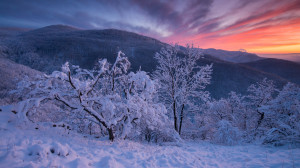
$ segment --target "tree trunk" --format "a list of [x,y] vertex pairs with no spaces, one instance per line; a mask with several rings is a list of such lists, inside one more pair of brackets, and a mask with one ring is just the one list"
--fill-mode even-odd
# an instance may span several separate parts
[[115,75],[113,71],[112,78],[112,91],[114,91],[115,81]]
[[174,120],[174,127],[177,132],[178,132],[177,124],[177,120],[176,109],[176,103],[174,99],[173,106]]
[[182,126],[183,116],[184,104],[183,104],[181,109],[180,118],[179,132],[179,135],[181,135],[181,130]]
[[257,111],[260,115],[260,117],[257,123],[257,125],[256,129],[259,129],[257,128],[261,125],[263,118],[264,120],[264,113],[262,112]]
[[95,115],[86,108],[84,108],[85,111],[92,116],[100,123],[106,128],[109,134],[109,140],[113,141],[114,139],[113,131],[111,127],[110,129],[107,124],[103,121],[101,120]]
[[112,128],[107,128],[107,130],[109,134],[109,141],[110,139],[113,143],[114,137]]

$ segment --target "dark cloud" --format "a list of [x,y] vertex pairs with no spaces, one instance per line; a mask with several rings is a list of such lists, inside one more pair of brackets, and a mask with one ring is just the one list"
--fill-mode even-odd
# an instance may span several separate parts
[[[50,24],[70,24],[70,25],[82,28],[96,28],[95,25],[101,28],[110,27],[108,26],[118,27],[126,25],[125,27],[140,27],[142,26],[131,25],[131,23],[127,21],[126,23],[119,21],[119,23],[110,17],[110,15],[117,15],[121,21],[122,17],[126,17],[126,12],[131,12],[137,15],[143,15],[145,19],[150,19],[144,22],[153,22],[153,25],[158,26],[163,25],[170,31],[174,31],[178,30],[185,31],[185,26],[192,23],[195,27],[199,22],[199,20],[205,16],[209,10],[212,0],[192,0],[185,3],[182,1],[169,1],[153,0],[149,1],[131,0],[115,0],[111,1],[97,0],[93,1],[71,0],[64,1],[56,0],[47,1],[45,0],[28,0],[24,1],[20,0],[2,0],[0,3],[0,26],[2,27],[17,26],[31,28],[35,28],[49,25]],[[176,6],[186,6],[182,11],[176,10]],[[144,29],[151,29],[145,26]]]
[[172,4],[172,3],[167,2],[163,2],[159,0],[144,1],[138,0],[132,0],[133,4],[138,6],[139,7],[148,15],[155,18],[155,20],[159,22],[160,23],[168,23],[171,25],[177,26],[182,24],[182,17],[181,17],[179,12],[176,11]]
[[189,0],[186,8],[185,11],[182,16],[185,17],[187,17],[187,24],[191,24],[193,25],[189,28],[194,28],[200,26],[198,25],[203,24],[203,20],[207,15],[210,10],[210,8],[213,2],[212,0],[191,0],[190,2]]

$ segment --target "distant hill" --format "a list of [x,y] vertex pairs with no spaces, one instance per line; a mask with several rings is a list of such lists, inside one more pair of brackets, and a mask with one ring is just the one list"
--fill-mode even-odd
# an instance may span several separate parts
[[[157,63],[154,57],[155,53],[168,44],[163,43],[155,39],[130,32],[113,29],[97,30],[82,30],[67,26],[61,25],[55,25],[29,31],[13,36],[8,39],[3,40],[6,56],[16,62],[40,71],[49,73],[54,70],[58,70],[64,62],[68,61],[73,64],[79,65],[84,68],[92,68],[99,58],[106,58],[111,62],[113,62],[118,51],[121,50],[127,55],[132,65],[132,70],[136,70],[141,66],[143,70],[151,73],[155,70]],[[236,91],[241,93],[245,93],[248,86],[253,83],[260,81],[265,77],[274,80],[280,87],[290,80],[284,78],[287,70],[283,70],[283,74],[275,73],[271,71],[266,71],[247,64],[233,63],[233,60],[240,62],[240,54],[245,52],[235,52],[220,50],[216,50],[218,54],[222,59],[219,58],[213,53],[214,49],[210,49],[211,52],[204,52],[204,56],[199,63],[203,65],[213,63],[213,71],[212,84],[207,87],[213,97],[218,98],[226,96],[231,91]],[[251,54],[246,57],[248,61],[253,60],[261,59],[261,58]],[[225,62],[224,58],[232,59]],[[232,57],[229,53],[233,53]],[[224,57],[221,56],[223,52]],[[290,67],[283,67],[288,69]]]
[[243,64],[245,65],[259,70],[277,75],[290,81],[294,83],[300,84],[300,63],[293,62],[285,60],[269,58],[268,59],[264,59],[252,62],[246,63]]
[[286,60],[292,61],[295,62],[300,63],[300,53],[288,53],[284,54],[260,54],[260,56],[268,58],[280,58]]
[[60,32],[59,33],[75,31],[80,30],[80,29],[66,25],[50,25],[52,26],[48,26],[41,28],[32,30],[24,33],[23,35],[28,35],[33,34],[37,35],[35,34],[45,35],[45,33],[48,34],[56,33]]
[[202,49],[203,53],[206,54],[213,56],[222,60],[224,60],[230,62],[239,63],[243,63],[247,62],[256,61],[264,58],[258,56],[255,54],[239,51],[229,51],[217,49],[209,48],[211,49]]
[[242,64],[238,64],[225,61],[217,59],[209,55],[206,55],[201,59],[200,64],[203,65],[213,63],[213,72],[211,84],[207,88],[211,93],[214,98],[220,98],[226,96],[231,91],[235,91],[243,94],[247,94],[247,88],[252,84],[263,80],[263,78],[267,78],[274,81],[278,87],[282,87],[285,83],[289,82],[287,80],[279,76],[273,74],[258,70]]

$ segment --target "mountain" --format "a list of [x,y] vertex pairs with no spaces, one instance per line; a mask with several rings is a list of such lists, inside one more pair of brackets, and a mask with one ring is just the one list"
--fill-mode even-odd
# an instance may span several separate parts
[[[44,72],[49,73],[55,70],[59,70],[62,64],[67,61],[73,64],[89,69],[93,67],[99,58],[107,58],[111,63],[115,59],[118,51],[121,50],[126,54],[132,64],[131,68],[135,71],[141,66],[142,70],[152,73],[155,70],[157,63],[154,57],[155,53],[168,44],[163,43],[155,39],[134,33],[114,29],[96,30],[82,30],[67,26],[61,25],[55,25],[25,32],[18,34],[2,41],[5,49],[5,56],[20,64],[26,65],[34,69]],[[218,98],[226,96],[231,91],[235,91],[241,93],[246,93],[247,87],[251,84],[260,81],[266,77],[275,81],[278,86],[283,85],[290,80],[285,78],[287,70],[283,70],[282,74],[274,73],[271,71],[266,71],[247,64],[236,63],[220,59],[211,52],[204,52],[204,55],[198,64],[209,64],[213,63],[213,70],[212,83],[207,87],[213,97]],[[234,52],[221,50],[209,49],[208,51],[217,51],[221,54],[224,53],[225,57],[232,60],[241,60],[240,52]],[[251,54],[246,58],[249,60],[256,60],[261,58]],[[232,57],[229,53],[233,53]],[[283,67],[287,69],[290,67]]]
[[269,59],[264,59],[252,62],[244,63],[244,65],[260,70],[266,72],[271,73],[286,79],[294,83],[300,84],[300,63],[298,63],[290,61],[278,59],[268,58]]
[[237,63],[243,63],[247,62],[256,61],[264,58],[258,56],[255,54],[249,53],[242,51],[229,51],[217,49],[209,48],[211,49],[202,49],[202,52],[205,54],[207,54],[215,57],[225,61]]
[[29,34],[36,34],[34,35],[38,34],[43,35],[46,33],[46,34],[50,34],[59,32],[59,33],[75,31],[80,30],[80,29],[66,25],[49,25],[51,26],[42,27],[44,28],[35,29],[31,31],[29,31],[23,34],[31,35]]
[[144,71],[153,71],[156,67],[152,64],[155,62],[153,57],[155,53],[161,49],[165,44],[155,39],[129,32],[112,29],[98,30],[81,30],[66,26],[57,25],[59,26],[50,26],[26,32],[15,36],[5,41],[5,43],[10,50],[9,52],[10,58],[19,63],[30,66],[32,68],[45,72],[51,72],[60,68],[64,62],[69,61],[74,64],[80,65],[84,68],[92,68],[99,58],[106,57],[111,63],[115,58],[117,53],[120,49],[127,55],[132,63],[132,68],[137,69],[141,64]]
[[252,84],[262,80],[266,78],[273,80],[278,87],[282,87],[288,80],[276,75],[255,69],[251,67],[240,64],[233,63],[221,60],[216,58],[209,55],[205,55],[200,61],[201,65],[209,64],[213,63],[213,73],[212,77],[211,84],[206,87],[211,93],[214,98],[220,98],[226,96],[230,91],[234,91],[238,93],[247,94],[247,88]]

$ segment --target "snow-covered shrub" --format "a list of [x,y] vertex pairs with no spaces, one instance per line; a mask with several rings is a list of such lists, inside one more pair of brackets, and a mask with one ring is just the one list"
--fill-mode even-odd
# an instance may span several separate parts
[[229,145],[233,145],[239,143],[240,137],[240,133],[238,129],[238,128],[232,126],[230,122],[226,120],[220,120],[217,125],[217,129],[215,133],[214,134],[214,142],[221,144]]
[[214,138],[214,134],[217,128],[216,122],[217,123],[222,120],[231,120],[231,116],[230,113],[231,113],[229,104],[227,100],[223,98],[219,100],[214,100],[207,102],[205,110],[204,109],[203,113],[196,115],[197,123],[198,126],[201,130],[201,135],[204,139],[208,139],[212,140]]
[[280,146],[285,144],[288,140],[290,140],[289,136],[285,130],[281,130],[276,128],[271,128],[271,129],[267,131],[265,137],[264,135],[262,143],[265,144],[272,144],[276,146]]
[[201,140],[206,139],[203,136],[203,125],[201,123],[202,118],[198,118],[197,114],[192,116],[188,116],[187,115],[186,120],[182,121],[184,122],[183,124],[184,126],[181,134],[181,138],[189,140]]
[[167,127],[163,129],[151,129],[147,128],[143,129],[141,133],[137,138],[141,140],[141,141],[145,141],[144,140],[148,142],[158,143],[167,142],[177,142],[181,141],[181,138],[177,132],[171,127]]

